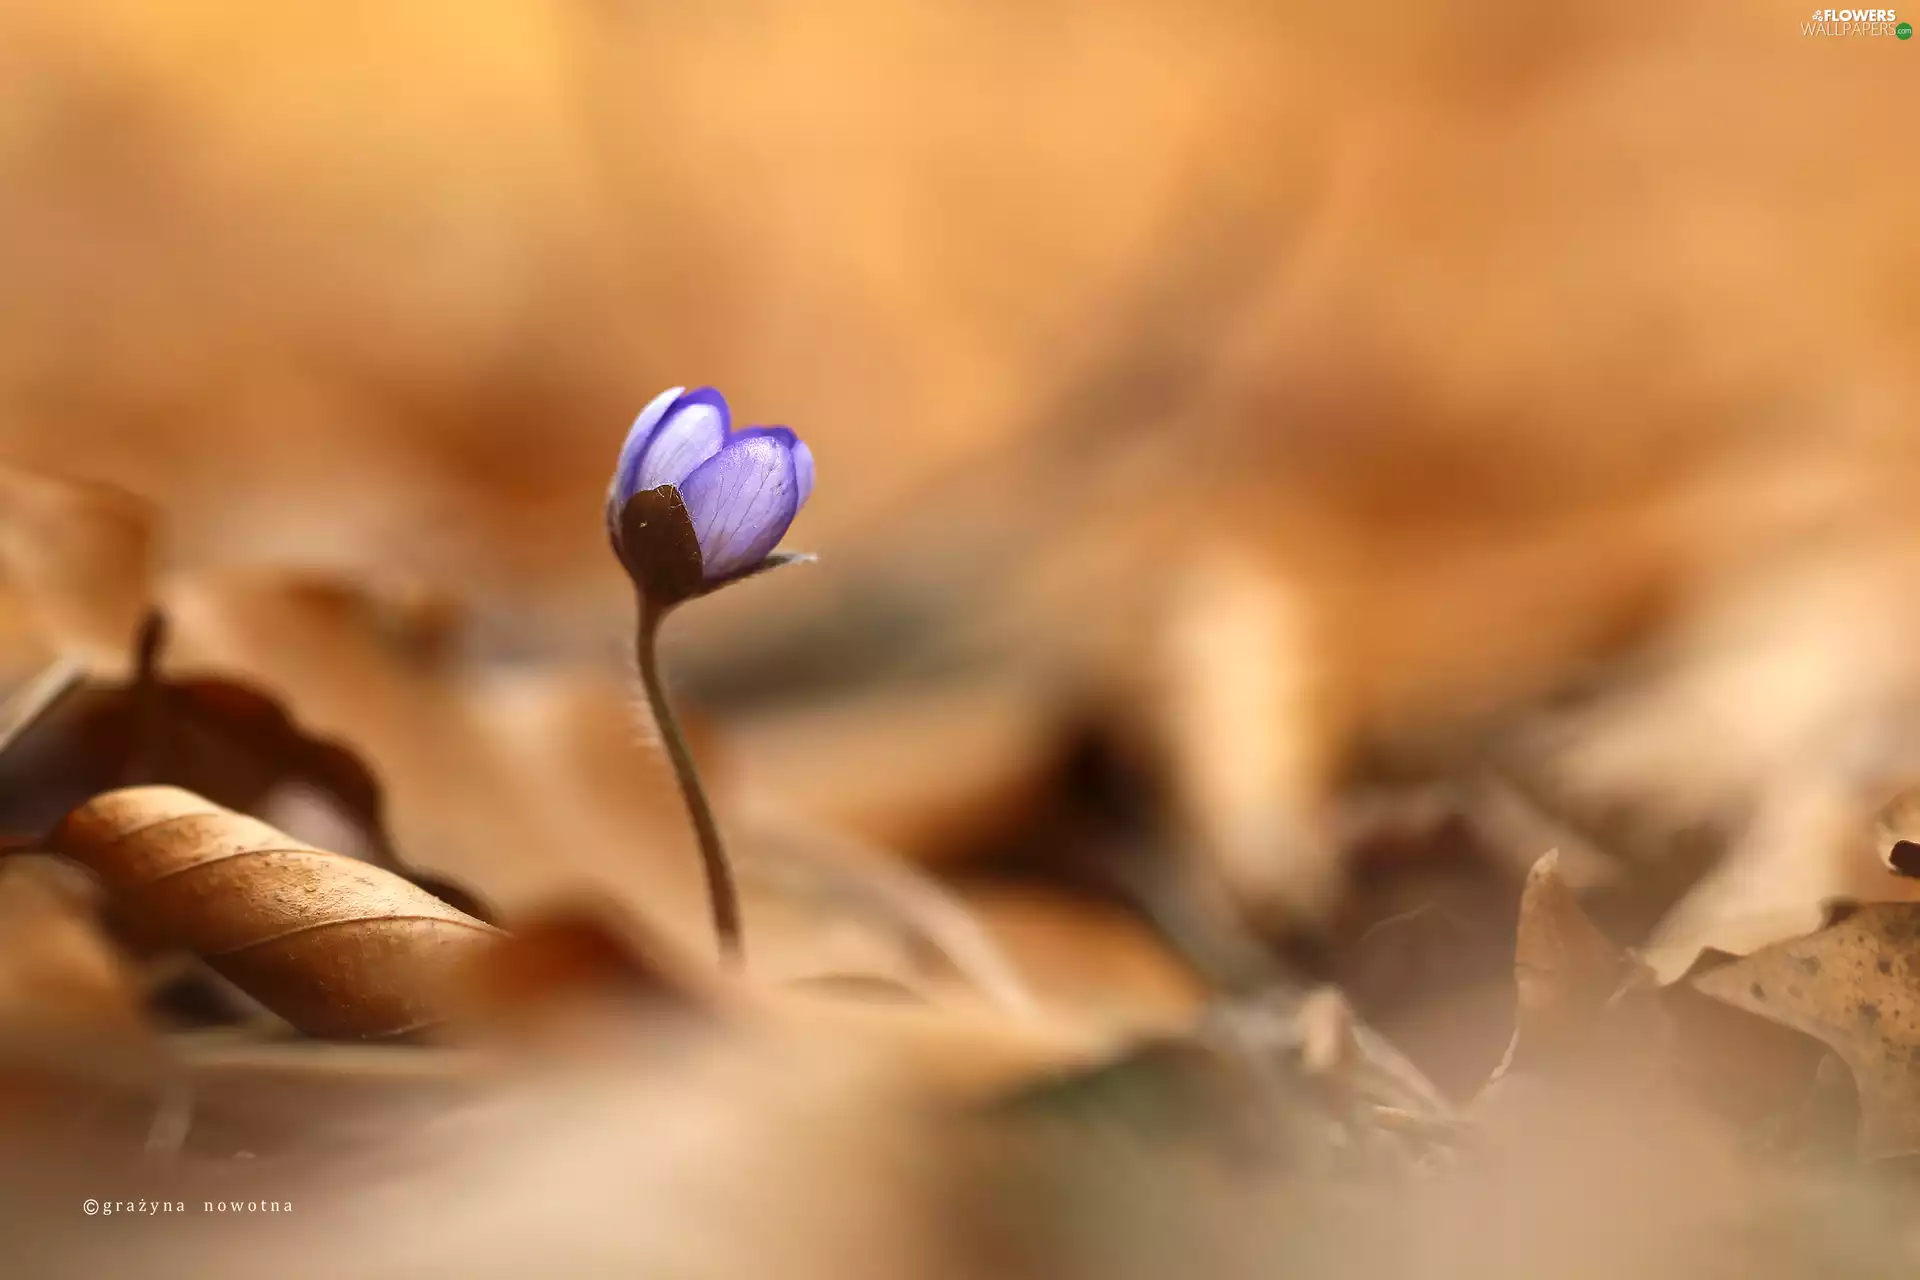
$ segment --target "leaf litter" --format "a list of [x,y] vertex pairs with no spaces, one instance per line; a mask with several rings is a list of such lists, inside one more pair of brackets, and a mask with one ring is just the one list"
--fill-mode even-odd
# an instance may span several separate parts
[[[765,1249],[719,1224],[761,1214],[801,1273],[1167,1275],[1194,1265],[1251,1275],[1275,1257],[1312,1273],[1647,1274],[1703,1248],[1764,1274],[1861,1274],[1910,1248],[1870,1170],[1912,1153],[1920,1112],[1911,1078],[1920,935],[1910,904],[1845,905],[1804,936],[1705,960],[1675,984],[1605,933],[1589,909],[1631,917],[1634,876],[1574,809],[1503,780],[1478,752],[1457,773],[1386,779],[1344,799],[1332,846],[1378,881],[1319,934],[1263,925],[1276,949],[1254,986],[1211,985],[1149,894],[1209,881],[1207,856],[1111,851],[1110,859],[1175,858],[1178,873],[1089,880],[1087,859],[1021,849],[1023,824],[1051,841],[1111,838],[1108,782],[1047,751],[1040,721],[1001,748],[1005,782],[921,767],[878,822],[813,794],[904,752],[935,760],[942,740],[1021,704],[915,695],[899,718],[877,697],[813,735],[797,717],[781,730],[804,770],[759,765],[734,784],[717,729],[696,723],[742,863],[754,960],[744,976],[711,967],[670,791],[620,684],[591,671],[470,672],[449,648],[449,611],[311,575],[219,572],[158,582],[129,569],[104,578],[108,598],[29,608],[19,630],[32,638],[0,719],[8,853],[0,861],[0,1142],[49,1166],[36,1198],[115,1180],[186,1200],[264,1184],[302,1203],[296,1253],[285,1226],[228,1229],[220,1247],[291,1274],[418,1274],[403,1258],[476,1210],[496,1220],[449,1253],[463,1275],[616,1257],[645,1274],[694,1249],[706,1274],[749,1273]],[[66,561],[144,564],[125,509],[36,480],[8,539],[7,586],[26,599],[60,591]],[[1482,1049],[1434,1057],[1431,1019],[1487,1006],[1470,974],[1435,971],[1428,938],[1477,935],[1484,909],[1442,887],[1472,863],[1472,883],[1506,903],[1510,1022],[1450,1024]],[[1444,1089],[1317,971],[1331,968],[1452,1079],[1460,1061],[1487,1061],[1484,1085]],[[155,1222],[151,1274],[210,1274],[204,1223]],[[30,1255],[45,1274],[78,1274],[117,1255],[102,1238],[52,1231]],[[68,538],[17,568],[48,512],[118,532]],[[1512,875],[1529,841],[1576,841],[1576,883],[1553,851]],[[1885,864],[1899,869],[1903,800],[1873,828]],[[1496,1221],[1503,1264],[1457,1229],[1465,1219]],[[1741,1244],[1708,1243],[1731,1220],[1751,1223]],[[638,1219],[615,1209],[635,1195],[658,1203]],[[1629,1228],[1595,1237],[1596,1214]]]
[[[741,872],[748,969],[716,968],[692,843],[630,685],[598,665],[484,663],[462,649],[466,621],[449,595],[289,568],[153,570],[156,517],[122,493],[11,470],[0,477],[0,657],[0,1175],[25,1274],[84,1275],[135,1264],[154,1276],[612,1274],[1153,1277],[1171,1275],[1905,1275],[1920,1245],[1902,1215],[1920,1124],[1920,908],[1912,904],[1913,792],[1874,812],[1885,770],[1807,769],[1861,694],[1802,687],[1788,724],[1707,765],[1672,707],[1704,704],[1721,733],[1738,733],[1755,683],[1817,655],[1854,654],[1850,589],[1820,627],[1786,626],[1724,674],[1693,632],[1597,676],[1595,702],[1519,701],[1402,736],[1376,717],[1408,692],[1388,679],[1346,704],[1328,697],[1299,584],[1253,555],[1170,594],[1151,696],[1006,662],[923,679],[888,671],[849,696],[739,717],[697,708],[689,726]],[[69,1230],[81,1198],[294,1202],[287,1221],[208,1222],[204,1213]],[[1697,771],[1727,840],[1699,863],[1650,839]],[[1776,619],[1781,600],[1765,589],[1736,605]]]

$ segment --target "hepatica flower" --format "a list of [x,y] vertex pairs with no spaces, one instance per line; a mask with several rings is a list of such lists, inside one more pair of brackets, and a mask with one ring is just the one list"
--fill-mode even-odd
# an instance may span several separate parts
[[674,388],[653,399],[636,419],[622,447],[608,494],[605,516],[613,548],[634,585],[640,609],[635,651],[640,677],[662,743],[674,769],[694,828],[705,868],[715,929],[724,958],[738,963],[742,949],[737,890],[697,771],[666,697],[657,662],[657,634],[664,616],[675,606],[747,576],[807,557],[771,554],[812,492],[815,470],[810,450],[786,427],[733,428],[727,403],[716,390]]
[[810,449],[787,427],[732,428],[729,407],[718,390],[674,388],[655,398],[637,417],[622,449],[608,497],[609,530],[625,561],[632,553],[623,545],[622,512],[633,497],[669,485],[679,493],[699,548],[702,583],[711,586],[761,566],[783,536],[813,489],[814,465]]

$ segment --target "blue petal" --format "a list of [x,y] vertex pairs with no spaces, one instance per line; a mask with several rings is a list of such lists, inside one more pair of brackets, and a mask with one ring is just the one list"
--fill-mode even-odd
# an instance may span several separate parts
[[797,485],[797,507],[803,507],[809,498],[814,486],[814,458],[805,442],[796,438],[793,448],[793,461]]
[[729,577],[758,563],[778,544],[798,511],[798,490],[791,433],[763,430],[740,432],[716,454],[699,466],[680,488],[697,536],[702,555],[704,575],[709,582]]
[[735,439],[756,436],[768,436],[780,439],[792,450],[797,488],[796,510],[805,505],[813,489],[814,479],[814,463],[810,449],[791,429],[783,426],[745,428],[733,434]]
[[723,395],[711,388],[703,388],[679,396],[670,406],[636,460],[634,483],[628,494],[667,485],[680,486],[696,467],[715,455],[725,443],[731,416]]
[[685,387],[673,387],[655,397],[640,413],[632,425],[622,447],[609,488],[608,503],[610,513],[616,512],[637,490],[635,483],[641,457],[661,419],[685,392]]

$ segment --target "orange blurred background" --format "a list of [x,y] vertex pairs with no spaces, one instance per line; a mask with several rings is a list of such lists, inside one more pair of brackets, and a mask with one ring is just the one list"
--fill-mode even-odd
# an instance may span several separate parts
[[[1861,599],[1905,598],[1920,198],[1896,157],[1916,100],[1910,42],[1802,35],[1803,7],[1782,3],[1381,5],[1343,10],[1247,0],[1035,0],[1031,3],[531,0],[261,6],[232,0],[15,0],[0,25],[0,458],[145,494],[163,512],[167,564],[312,566],[375,584],[419,580],[473,610],[480,655],[619,661],[629,606],[599,523],[605,476],[630,417],[663,385],[717,384],[746,421],[789,423],[814,444],[820,488],[790,540],[824,560],[693,612],[677,639],[678,667],[712,704],[869,683],[877,670],[960,662],[1016,668],[1067,703],[1094,692],[1145,709],[1193,828],[1251,894],[1369,736],[1535,696],[1779,563],[1873,563]],[[952,745],[940,769],[986,768],[1031,744],[1026,721],[968,693],[973,739],[943,727],[821,748],[820,726],[754,740],[782,785],[837,818],[833,785],[912,771],[904,741]],[[911,845],[889,814],[933,804],[850,800],[864,834]],[[1824,669],[1860,669],[1840,629]],[[1878,697],[1849,692],[1822,726]],[[1876,692],[1916,674],[1892,661]]]
[[[1148,405],[1094,407],[1176,437],[1253,435],[1285,441],[1311,465],[1355,468],[1413,436],[1516,489],[1546,478],[1576,499],[1649,465],[1650,436],[1812,431],[1833,436],[1900,419],[1912,372],[1915,197],[1895,158],[1914,83],[1905,42],[1804,38],[1796,5],[1378,5],[1343,13],[1247,0],[911,4],[540,0],[267,6],[227,0],[20,0],[0,15],[0,446],[7,459],[126,485],[162,503],[180,561],[293,560],[458,582],[510,616],[597,629],[621,606],[593,501],[627,420],[661,385],[713,382],[753,421],[787,421],[814,442],[824,480],[795,541],[870,554],[920,498],[961,467],[972,501],[989,504],[1075,406],[1075,389],[1130,361],[1156,310],[1173,313],[1159,344],[1192,343]],[[1363,439],[1317,395],[1259,394],[1260,385],[1332,370],[1378,401]]]

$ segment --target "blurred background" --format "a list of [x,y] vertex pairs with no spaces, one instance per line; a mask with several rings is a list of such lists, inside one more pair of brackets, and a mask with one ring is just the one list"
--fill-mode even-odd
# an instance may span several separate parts
[[[1917,103],[1910,41],[1803,35],[1804,4],[1306,4],[1275,0],[430,1],[260,5],[233,0],[13,0],[0,10],[0,453],[11,481],[9,678],[77,645],[123,655],[149,602],[170,616],[169,664],[246,679],[361,756],[385,788],[399,850],[507,910],[596,884],[704,946],[697,864],[626,675],[632,606],[600,521],[605,481],[628,422],[663,386],[717,385],[744,422],[787,423],[812,444],[820,482],[786,545],[822,556],[676,617],[667,656],[749,880],[749,944],[766,976],[924,978],[900,913],[966,953],[977,922],[1043,1000],[1156,1026],[1290,973],[1337,981],[1444,1086],[1471,1091],[1506,1043],[1514,908],[1526,866],[1552,846],[1610,926],[1685,965],[1704,945],[1739,951],[1807,926],[1826,895],[1887,889],[1864,822],[1914,760],[1920,278],[1920,192],[1900,158]],[[295,795],[268,794],[263,815],[327,848],[360,838]]]

